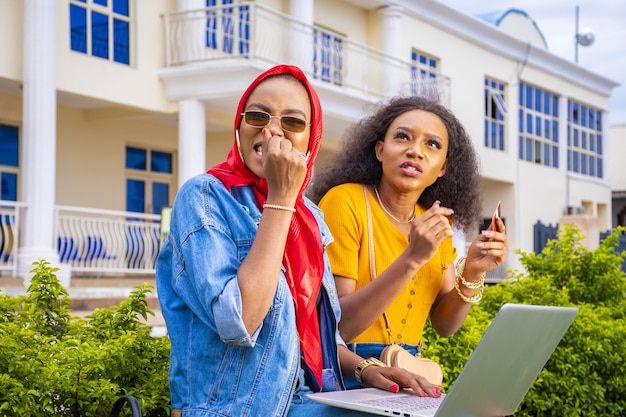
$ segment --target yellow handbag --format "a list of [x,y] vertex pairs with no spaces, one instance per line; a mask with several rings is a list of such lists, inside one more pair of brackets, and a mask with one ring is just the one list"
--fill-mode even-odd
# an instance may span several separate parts
[[[397,344],[391,344],[382,350],[380,360],[388,366],[399,367],[426,378],[431,384],[442,385],[443,373],[441,367],[435,362],[429,359],[414,355]],[[368,225],[369,257],[371,280],[375,279],[375,260],[374,255],[373,232],[370,204],[366,187],[364,186],[366,204],[368,219]],[[391,335],[390,323],[385,312],[383,315],[388,334]]]

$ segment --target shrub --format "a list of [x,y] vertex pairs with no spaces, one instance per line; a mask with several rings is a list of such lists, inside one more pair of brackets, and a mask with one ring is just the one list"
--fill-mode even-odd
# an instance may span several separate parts
[[588,250],[579,242],[584,238],[577,227],[567,224],[540,254],[519,252],[525,272],[510,271],[511,277],[503,282],[487,288],[482,301],[472,309],[465,323],[457,333],[448,339],[440,338],[429,325],[425,331],[425,356],[435,359],[441,364],[445,375],[444,388],[448,388],[458,375],[489,324],[501,306],[507,302],[526,304],[565,306],[577,306],[580,312],[539,375],[518,409],[515,416],[626,416],[626,345],[623,341],[626,337],[626,278],[620,267],[626,254],[615,252],[619,236],[625,229],[619,226],[594,250]]
[[148,285],[137,286],[126,300],[111,308],[97,309],[85,318],[71,315],[69,295],[54,274],[58,269],[51,268],[47,261],[34,262],[33,277],[25,295],[14,298],[0,293],[0,311],[3,317],[0,321],[0,415],[25,417],[46,415],[80,417],[103,416],[108,415],[116,399],[123,395],[133,395],[139,399],[144,415],[148,417],[169,416],[170,408],[167,375],[169,360],[169,338],[151,338],[150,329],[141,319],[152,313],[147,304],[146,295],[154,289]]

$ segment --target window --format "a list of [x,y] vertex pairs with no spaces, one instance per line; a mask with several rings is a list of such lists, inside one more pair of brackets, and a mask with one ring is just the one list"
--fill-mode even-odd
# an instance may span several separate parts
[[415,50],[411,54],[411,60],[412,64],[411,69],[411,78],[410,93],[413,95],[419,95],[429,97],[433,99],[438,99],[439,97],[437,85],[438,85],[437,76],[438,78],[437,68],[438,62],[435,58]]
[[327,30],[313,29],[314,48],[313,53],[314,77],[326,82],[332,83],[336,85],[342,85],[343,81],[343,39],[341,35]]
[[0,200],[13,201],[17,201],[17,188],[19,165],[19,129],[14,126],[0,124]]
[[70,42],[71,50],[108,60],[128,65],[130,61],[129,41],[130,29],[129,0],[70,0],[69,8],[70,20]]
[[592,107],[570,99],[568,103],[567,156],[567,170],[594,177],[603,178],[603,141],[602,112],[598,109]]
[[559,164],[558,155],[559,148],[558,125],[558,96],[549,92],[525,83],[520,83],[519,100],[519,159],[547,166],[558,168]]
[[485,103],[484,140],[484,146],[499,150],[504,150],[505,131],[505,117],[507,113],[506,106],[505,85],[502,83],[485,77],[484,86]]
[[[224,7],[232,4],[234,0],[206,0],[206,6],[210,8],[207,13],[206,47],[217,50],[230,55],[236,53],[244,56],[248,56],[249,50],[249,6],[245,5],[238,5],[235,7]],[[234,50],[234,45],[237,45],[238,50]]]
[[162,208],[170,205],[170,194],[173,187],[173,157],[172,153],[133,147],[126,147],[126,210],[132,212],[160,214]]

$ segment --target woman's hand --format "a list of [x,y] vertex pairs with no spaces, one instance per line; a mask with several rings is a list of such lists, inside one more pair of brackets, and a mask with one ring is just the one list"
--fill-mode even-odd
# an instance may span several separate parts
[[397,367],[391,367],[369,366],[363,370],[361,377],[364,383],[370,386],[396,393],[401,389],[412,389],[417,395],[421,396],[440,397],[442,386],[430,383],[426,378]]
[[421,215],[411,222],[410,229],[408,236],[409,244],[406,251],[410,254],[410,259],[421,266],[429,261],[436,252],[442,242],[447,238],[453,236],[453,232],[449,217],[453,214],[453,210],[445,207],[440,206],[440,202],[436,200],[433,205]]
[[272,136],[268,129],[263,129],[262,133],[264,138],[262,148],[262,159],[264,175],[268,185],[268,192],[267,201],[274,204],[285,205],[291,207],[293,206],[303,184],[307,173],[307,162],[306,158],[298,149],[293,146],[292,142],[284,137],[277,135]]
[[504,224],[501,219],[494,219],[488,230],[483,230],[472,243],[468,251],[464,272],[465,279],[473,280],[473,276],[477,275],[490,270],[504,263],[507,257],[508,251],[508,241]]

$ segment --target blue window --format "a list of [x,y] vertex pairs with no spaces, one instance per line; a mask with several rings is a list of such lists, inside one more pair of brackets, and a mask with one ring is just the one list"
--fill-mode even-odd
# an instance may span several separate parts
[[17,187],[19,163],[19,129],[14,126],[0,124],[0,200],[17,201]]
[[332,83],[338,85],[342,85],[343,81],[343,38],[336,33],[314,29],[313,34],[314,45],[313,52],[314,77],[326,82]]
[[248,56],[250,47],[249,42],[250,31],[249,30],[250,22],[249,5],[235,5],[235,7],[225,7],[233,4],[233,0],[206,0],[206,5],[209,9],[206,14],[207,19],[205,41],[208,48],[214,49],[230,55],[238,53],[239,55]]
[[506,89],[504,83],[487,78],[484,79],[484,93],[485,107],[484,114],[485,118],[484,145],[490,148],[504,151],[506,113],[507,115],[506,102]]
[[128,65],[130,61],[130,13],[129,0],[70,0],[69,9],[70,33],[70,44],[71,50],[104,59]]
[[603,174],[602,163],[603,165],[602,144],[602,111],[580,102],[570,99],[567,106],[568,110],[568,136],[567,140],[568,148],[568,170],[574,172],[598,178],[602,178]]
[[558,168],[559,164],[558,153],[558,96],[546,90],[521,82],[519,88],[519,102],[520,106],[519,115],[519,133],[520,137],[518,154],[520,159],[551,167]]
[[128,146],[126,150],[126,210],[132,212],[149,212],[155,214],[160,214],[162,208],[170,206],[170,198],[173,182],[173,157],[172,153]]
[[435,99],[439,99],[438,82],[438,59],[418,51],[411,51],[411,76],[410,93],[414,95],[421,95]]

